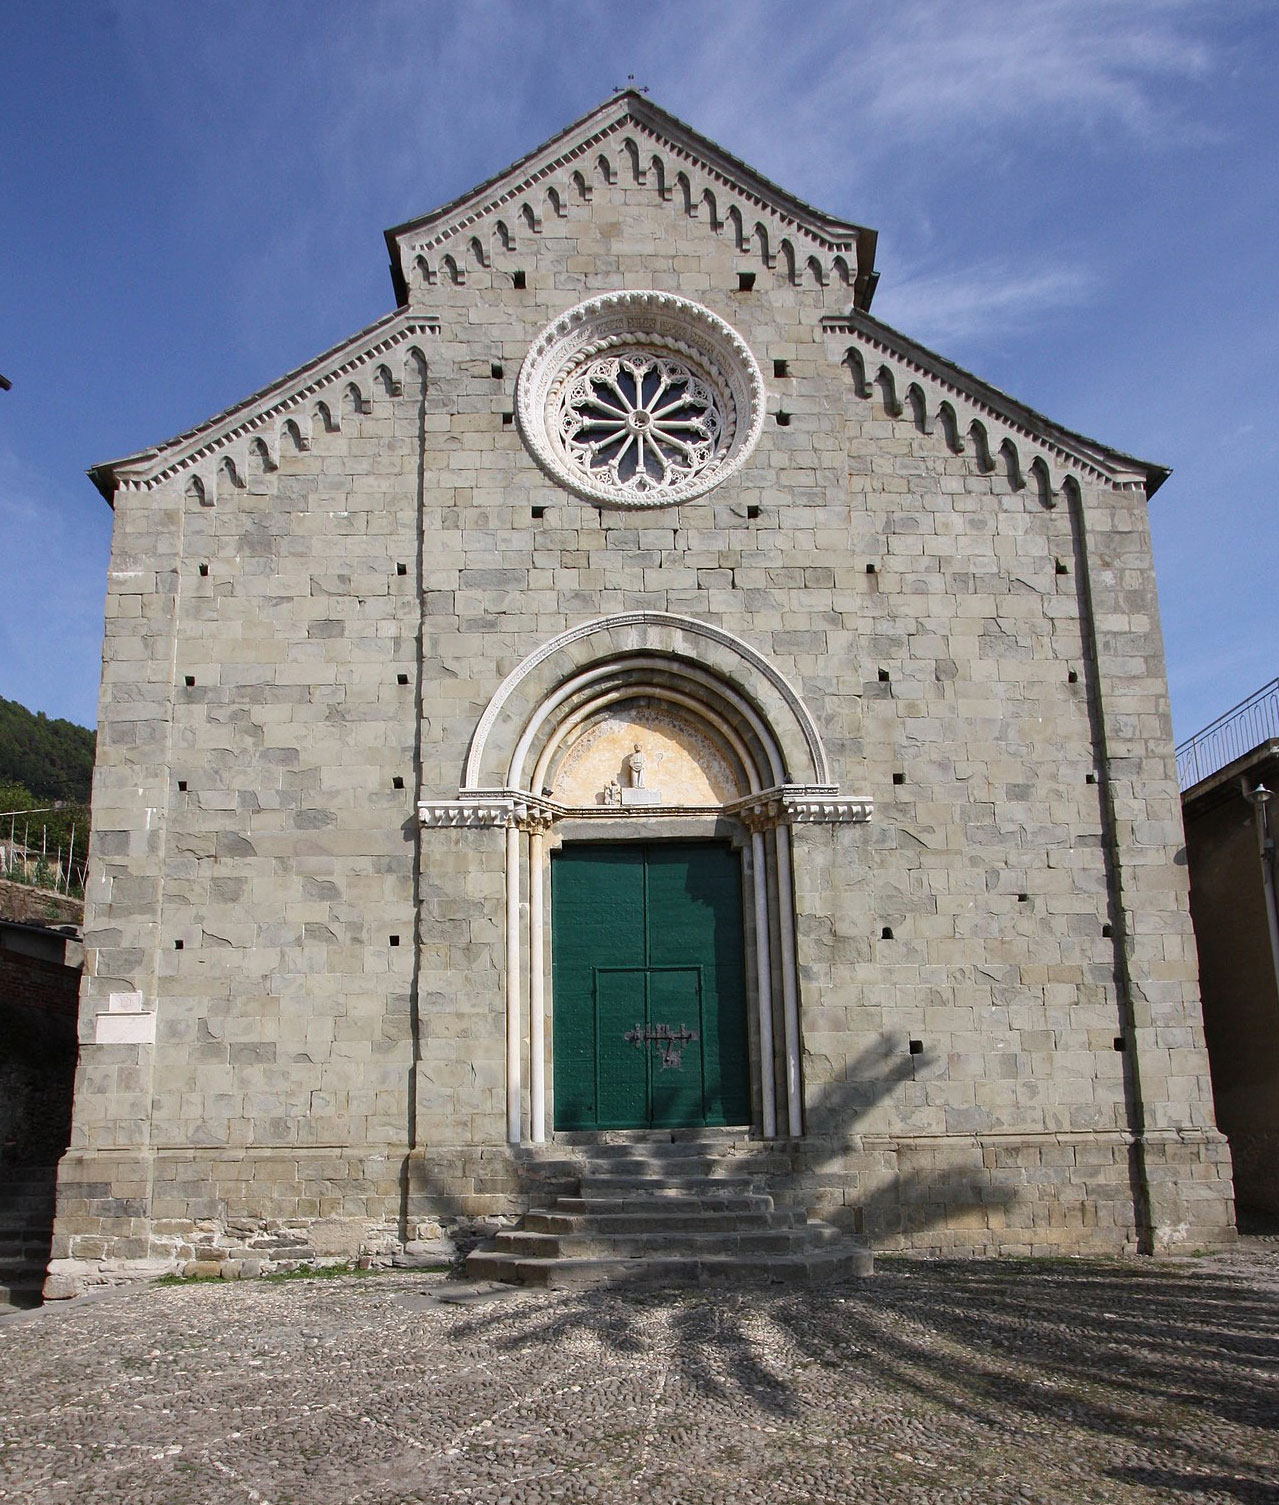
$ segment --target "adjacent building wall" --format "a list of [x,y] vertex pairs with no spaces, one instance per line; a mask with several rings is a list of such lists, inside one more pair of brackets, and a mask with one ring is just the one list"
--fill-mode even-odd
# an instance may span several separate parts
[[1254,809],[1243,793],[1264,782],[1271,790],[1279,789],[1279,748],[1270,742],[1187,791],[1184,806],[1191,903],[1202,981],[1204,1021],[1219,1126],[1230,1140],[1236,1196],[1242,1225],[1270,1226],[1279,1214],[1279,987],[1271,945]]
[[38,1291],[49,1254],[53,1227],[57,1166],[70,1138],[73,1082],[76,1064],[76,1014],[80,975],[78,935],[0,920],[0,1299],[11,1299],[17,1291]]

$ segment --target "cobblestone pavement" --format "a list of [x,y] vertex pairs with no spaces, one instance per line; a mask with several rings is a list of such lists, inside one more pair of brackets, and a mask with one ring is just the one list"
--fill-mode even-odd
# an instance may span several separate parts
[[440,1501],[871,1502],[1279,1502],[1279,1241],[1248,1240],[1229,1255],[1164,1262],[882,1262],[875,1278],[813,1292],[727,1290],[496,1294],[419,1274],[153,1287],[0,1319],[0,1501],[187,1505],[405,1505]]

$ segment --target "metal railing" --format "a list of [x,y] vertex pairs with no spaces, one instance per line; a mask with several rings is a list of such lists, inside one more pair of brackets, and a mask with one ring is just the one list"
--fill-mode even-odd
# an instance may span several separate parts
[[1255,692],[1246,699],[1175,748],[1179,788],[1184,791],[1270,739],[1279,737],[1279,677]]

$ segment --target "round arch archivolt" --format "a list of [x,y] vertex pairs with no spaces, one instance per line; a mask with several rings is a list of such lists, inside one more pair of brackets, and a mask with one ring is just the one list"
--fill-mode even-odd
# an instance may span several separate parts
[[773,782],[829,787],[830,767],[818,728],[799,694],[774,664],[741,638],[723,628],[678,615],[653,611],[620,613],[580,625],[554,637],[530,654],[504,679],[479,720],[468,751],[461,784],[462,792],[508,787],[519,739],[548,700],[578,675],[612,659],[648,654],[661,655],[671,663],[691,664],[748,700],[771,730],[783,763]]
[[[504,678],[479,719],[471,738],[457,798],[418,804],[423,827],[506,828],[505,973],[507,1139],[513,1142],[546,1140],[546,886],[551,832],[560,823],[575,836],[586,833],[593,818],[622,823],[608,827],[609,838],[653,834],[655,820],[696,814],[735,824],[742,834],[747,905],[752,917],[751,1002],[757,1025],[757,1075],[760,1127],[765,1137],[803,1133],[799,992],[796,960],[790,825],[796,822],[861,822],[871,818],[871,800],[844,795],[835,784],[815,720],[795,688],[764,655],[736,635],[713,625],[669,613],[638,611],[602,618],[561,633],[531,653]],[[556,763],[604,718],[633,713],[640,706],[718,747],[730,776],[712,805],[650,790],[647,801],[557,798]]]

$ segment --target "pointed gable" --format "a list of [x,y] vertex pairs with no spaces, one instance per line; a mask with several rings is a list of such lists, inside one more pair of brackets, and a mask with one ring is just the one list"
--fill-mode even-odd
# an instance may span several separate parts
[[[585,220],[619,219],[639,228],[639,244],[662,256],[705,235],[729,251],[745,287],[757,267],[761,283],[818,293],[827,352],[851,373],[857,399],[878,393],[888,417],[910,415],[918,428],[943,435],[949,449],[986,473],[1003,464],[1016,490],[1032,482],[1046,494],[1057,493],[1070,475],[1153,494],[1169,472],[1069,431],[872,317],[869,311],[879,274],[873,269],[878,232],[825,214],[795,197],[637,92],[614,96],[490,180],[429,214],[385,231],[399,307],[350,339],[184,434],[127,458],[94,467],[88,474],[109,502],[122,482],[148,490],[183,473],[211,499],[225,470],[242,475],[255,446],[276,457],[287,430],[308,446],[314,423],[337,427],[340,402],[355,390],[357,412],[422,367],[446,324],[449,306],[467,303],[482,286],[509,293],[530,273],[556,269],[556,257],[576,254],[578,270],[554,278],[555,293],[614,290],[622,279],[575,240]],[[633,244],[626,252],[633,266],[642,264]]]
[[572,202],[645,190],[674,216],[700,221],[715,235],[729,237],[745,263],[755,258],[763,268],[784,267],[794,282],[846,283],[855,308],[868,309],[874,292],[876,231],[831,217],[804,203],[636,92],[627,91],[611,99],[496,176],[433,213],[386,231],[397,296],[402,304],[411,301],[414,291],[445,283],[463,284],[470,268],[499,268],[515,278],[532,244],[549,234]]

